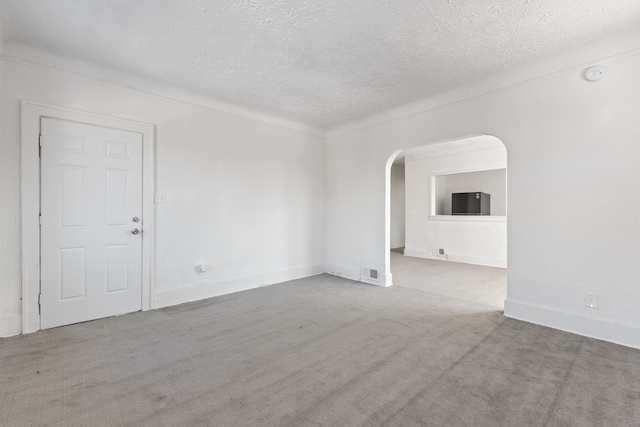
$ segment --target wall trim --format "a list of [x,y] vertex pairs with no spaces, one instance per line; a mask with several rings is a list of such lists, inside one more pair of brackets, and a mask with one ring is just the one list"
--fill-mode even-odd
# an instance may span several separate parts
[[454,255],[448,255],[448,261],[461,263],[472,264],[490,267],[503,268],[507,269],[507,261],[502,259],[487,258],[479,257],[474,257]]
[[404,253],[405,256],[410,256],[419,258],[462,263],[492,267],[503,268],[507,268],[507,260],[490,258],[467,256],[448,254],[445,256],[436,256],[426,251],[410,249],[405,248]]
[[495,215],[482,216],[478,215],[430,215],[429,218],[430,221],[442,221],[465,222],[507,222],[507,216]]
[[312,265],[302,266],[234,277],[202,284],[156,291],[154,308],[160,308],[190,302],[257,288],[312,276],[321,274],[325,272],[325,264],[316,264]]
[[375,286],[388,287],[393,285],[392,280],[392,274],[390,273],[385,274],[385,272],[379,269],[379,281],[368,280],[361,275],[362,271],[361,267],[357,267],[334,264],[327,264],[325,267],[325,273],[338,277],[340,277],[359,282],[370,284]]
[[325,267],[325,273],[336,276],[345,278],[356,281],[360,281],[360,274],[361,272],[359,267],[348,266],[336,264],[327,264]]
[[[399,120],[403,120],[412,116],[440,110],[498,94],[507,91],[512,90],[559,76],[580,71],[587,67],[598,64],[605,64],[635,56],[640,54],[640,49],[635,48],[616,54],[604,56],[597,59],[584,61],[570,66],[566,66],[551,71],[543,70],[536,75],[528,75],[520,76],[521,73],[530,74],[526,69],[531,68],[531,64],[523,65],[524,73],[520,68],[491,76],[481,81],[472,83],[430,96],[416,102],[405,105],[327,129],[326,134],[327,139],[337,138],[343,135],[380,126]],[[566,59],[566,55],[560,55],[554,58],[561,63]]]
[[155,233],[155,213],[153,199],[155,188],[155,126],[150,124],[85,112],[23,100],[22,105],[22,139],[21,144],[22,226],[22,333],[29,333],[40,330],[39,298],[40,288],[40,228],[39,224],[40,202],[40,180],[39,147],[40,121],[45,117],[80,122],[132,131],[141,134],[143,139],[143,201],[142,205],[146,232],[142,247],[142,311],[154,308],[152,304],[154,291],[153,253]]
[[633,348],[640,349],[640,328],[630,325],[615,323],[607,320],[528,303],[510,298],[505,299],[504,314],[507,317],[540,325],[560,330]]
[[19,314],[17,315],[8,315],[0,316],[0,337],[7,337],[21,334],[22,328],[22,318]]
[[[192,93],[183,88],[166,85],[170,90],[162,90],[157,87],[142,89],[136,85],[150,85],[144,81],[136,81],[127,83],[115,83],[108,79],[97,77],[88,73],[83,73],[59,67],[60,61],[56,61],[56,66],[48,65],[37,60],[29,59],[15,54],[1,53],[0,60],[66,76],[80,79],[109,87],[128,90],[144,95],[160,98],[172,102],[204,109],[227,116],[247,119],[269,125],[323,137],[326,137],[326,130],[317,127],[285,118],[272,115],[221,101],[211,97]],[[123,74],[131,80],[129,75]]]

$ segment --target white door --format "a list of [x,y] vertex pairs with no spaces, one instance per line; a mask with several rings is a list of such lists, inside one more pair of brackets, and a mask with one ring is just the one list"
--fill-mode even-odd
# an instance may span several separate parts
[[54,119],[42,118],[41,126],[41,329],[142,310],[142,135],[134,132]]

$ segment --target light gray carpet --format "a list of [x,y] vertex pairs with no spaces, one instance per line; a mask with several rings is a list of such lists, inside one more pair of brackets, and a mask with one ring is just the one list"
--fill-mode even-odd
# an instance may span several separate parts
[[417,426],[640,426],[640,351],[504,318],[497,307],[428,291],[429,279],[414,272],[413,286],[381,288],[323,275],[175,307],[74,325],[0,340],[0,426]]
[[430,292],[436,295],[462,299],[479,304],[487,305],[503,311],[507,287],[507,270],[498,268],[412,257],[402,255],[403,251],[391,250],[393,281],[397,285]]

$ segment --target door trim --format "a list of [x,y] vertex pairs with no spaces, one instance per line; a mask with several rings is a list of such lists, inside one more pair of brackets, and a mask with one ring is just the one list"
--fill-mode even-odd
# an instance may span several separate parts
[[155,231],[155,214],[153,200],[155,185],[155,126],[150,124],[74,110],[62,107],[48,105],[22,100],[21,172],[22,216],[22,334],[40,331],[39,295],[40,291],[40,227],[39,223],[40,203],[40,173],[39,150],[40,118],[51,118],[78,122],[136,132],[142,134],[143,150],[142,168],[143,180],[143,196],[142,205],[145,230],[142,246],[142,311],[154,308],[155,295],[153,261],[153,254]]

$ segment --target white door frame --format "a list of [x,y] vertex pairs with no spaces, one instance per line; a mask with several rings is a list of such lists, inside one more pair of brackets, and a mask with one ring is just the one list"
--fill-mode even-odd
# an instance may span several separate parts
[[22,101],[21,181],[22,189],[22,334],[40,330],[39,296],[40,290],[40,227],[39,223],[40,205],[40,170],[39,149],[40,119],[44,117],[71,121],[131,131],[142,134],[143,146],[143,199],[142,204],[145,233],[142,244],[142,311],[153,308],[155,290],[153,286],[153,261],[152,252],[155,230],[153,197],[155,185],[154,160],[155,132],[154,125],[111,117],[27,101]]

